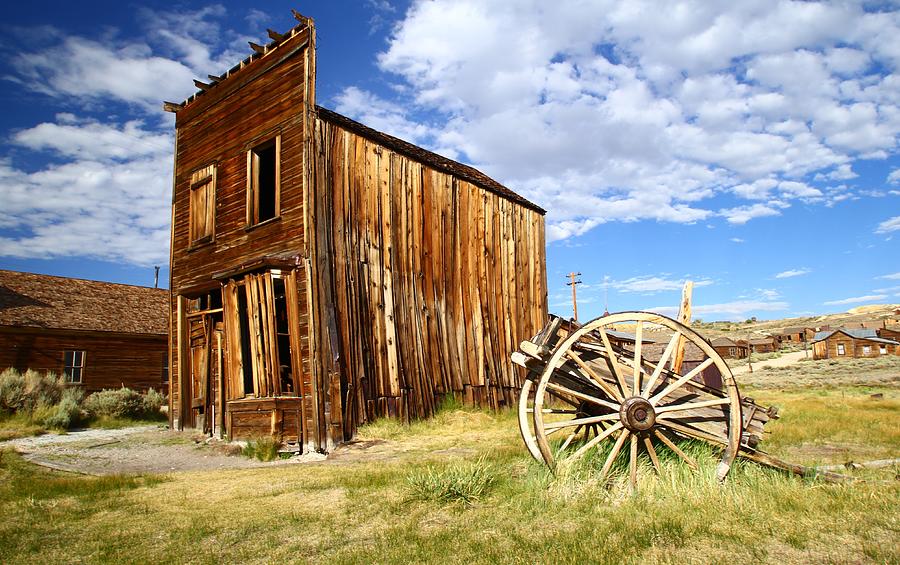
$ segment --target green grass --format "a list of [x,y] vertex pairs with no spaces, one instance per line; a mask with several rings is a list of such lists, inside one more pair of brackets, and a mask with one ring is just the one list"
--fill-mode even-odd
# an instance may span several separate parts
[[279,451],[281,444],[277,439],[270,437],[260,437],[260,438],[248,441],[242,449],[241,453],[245,456],[251,458],[255,458],[260,461],[266,462],[276,460],[279,456]]
[[[494,414],[451,406],[431,420],[405,427],[387,420],[362,428],[359,439],[372,445],[356,458],[267,468],[174,474],[166,477],[115,477],[103,479],[58,474],[33,467],[7,451],[0,460],[0,562],[216,562],[459,563],[736,563],[900,563],[898,498],[900,491],[891,468],[866,476],[887,481],[834,485],[791,476],[739,460],[724,486],[714,479],[716,458],[707,444],[686,441],[681,446],[702,464],[700,473],[693,473],[664,448],[659,450],[663,473],[657,477],[645,460],[638,470],[639,493],[631,495],[621,474],[600,482],[594,472],[602,453],[553,475],[527,455],[518,435],[513,412]],[[895,389],[796,389],[753,389],[759,401],[781,405],[784,415],[764,442],[776,452],[806,465],[823,459],[811,446],[841,443],[848,457],[900,452],[900,407]],[[884,399],[870,399],[871,391],[883,392]]]

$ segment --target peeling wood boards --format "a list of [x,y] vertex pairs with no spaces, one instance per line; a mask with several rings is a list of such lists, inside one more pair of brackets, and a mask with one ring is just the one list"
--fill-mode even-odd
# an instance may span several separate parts
[[525,374],[506,362],[518,342],[531,336],[544,326],[547,311],[543,215],[470,183],[433,169],[341,127],[319,119],[315,129],[317,161],[310,202],[316,212],[308,230],[315,239],[315,255],[330,260],[312,262],[311,280],[321,316],[331,308],[338,333],[333,344],[320,342],[331,358],[339,359],[346,433],[377,416],[392,416],[407,420],[432,415],[443,397],[452,396],[471,405],[496,408],[513,404]]

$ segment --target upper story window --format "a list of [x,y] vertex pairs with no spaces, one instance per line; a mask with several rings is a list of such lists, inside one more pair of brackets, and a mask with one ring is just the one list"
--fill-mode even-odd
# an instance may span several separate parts
[[83,372],[85,364],[85,351],[64,351],[64,368],[65,382],[70,383],[77,384],[82,382]]
[[247,154],[248,181],[247,188],[247,225],[252,226],[280,216],[280,159],[281,139],[278,135],[250,149]]
[[189,229],[191,245],[198,245],[212,241],[214,236],[215,216],[215,207],[216,169],[215,164],[211,164],[192,173],[190,185],[190,224]]

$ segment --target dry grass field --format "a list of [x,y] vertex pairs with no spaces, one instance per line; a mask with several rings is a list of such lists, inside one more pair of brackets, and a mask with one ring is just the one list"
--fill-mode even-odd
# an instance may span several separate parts
[[[325,462],[222,471],[183,472],[166,475],[89,477],[49,471],[29,464],[7,449],[0,457],[0,562],[33,563],[66,562],[180,562],[495,563],[640,563],[900,563],[897,468],[860,472],[865,481],[834,485],[790,476],[742,461],[722,486],[714,480],[714,457],[707,446],[688,442],[682,446],[705,463],[700,473],[692,473],[671,454],[662,453],[664,473],[657,478],[648,462],[640,469],[639,492],[631,496],[619,478],[601,482],[581,468],[557,477],[529,458],[518,437],[514,413],[492,414],[450,406],[432,420],[405,426],[387,420],[362,429],[359,443],[342,449]],[[801,464],[838,463],[900,456],[900,367],[869,362],[837,366],[805,361],[789,371],[758,371],[744,377],[741,389],[761,402],[780,405],[783,417],[772,425],[764,444],[773,454]]]

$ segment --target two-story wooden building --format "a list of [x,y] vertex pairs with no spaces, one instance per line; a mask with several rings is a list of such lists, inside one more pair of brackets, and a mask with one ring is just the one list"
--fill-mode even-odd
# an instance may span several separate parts
[[177,115],[171,258],[172,425],[241,438],[272,434],[309,450],[325,451],[354,435],[358,425],[384,415],[407,420],[430,416],[442,399],[451,395],[473,405],[499,407],[513,404],[523,379],[508,360],[511,353],[544,325],[547,314],[543,210],[477,170],[372,129],[315,104],[316,51],[314,22],[297,14],[300,24],[285,34],[270,32],[272,41],[223,74],[196,84],[201,90],[181,104],[164,104]]

